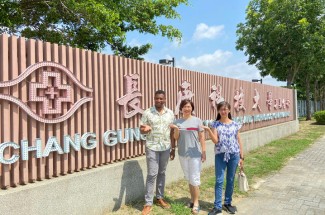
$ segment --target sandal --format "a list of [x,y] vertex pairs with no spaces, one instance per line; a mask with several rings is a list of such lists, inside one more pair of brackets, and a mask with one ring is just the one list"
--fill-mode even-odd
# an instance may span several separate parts
[[193,206],[192,213],[193,214],[199,214],[200,210],[200,206]]

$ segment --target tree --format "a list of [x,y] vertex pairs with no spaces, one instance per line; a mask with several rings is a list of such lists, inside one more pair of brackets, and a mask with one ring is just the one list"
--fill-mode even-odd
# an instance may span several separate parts
[[[316,0],[312,1],[300,0],[252,0],[249,4],[246,13],[246,22],[238,24],[237,33],[238,37],[236,49],[245,51],[245,55],[249,55],[248,64],[255,64],[260,71],[262,76],[270,75],[280,81],[287,81],[287,88],[295,81],[297,75],[303,75],[308,66],[308,72],[313,72],[313,65],[311,62],[315,60],[315,50],[320,50],[324,49],[325,37],[324,25],[325,21],[325,7],[324,0]],[[324,55],[316,60],[324,61]]]
[[147,44],[137,47],[131,47],[126,44],[126,36],[127,32],[136,31],[140,33],[158,35],[171,39],[181,39],[181,32],[177,29],[170,25],[158,24],[156,18],[161,17],[169,19],[181,18],[174,8],[182,4],[188,5],[188,0],[89,0],[85,1],[77,0],[2,0],[0,3],[0,33],[17,34],[27,38],[32,38],[59,44],[69,45],[75,47],[98,51],[109,45],[116,55],[138,59],[142,59],[140,56],[148,52],[152,45]]
[[[315,20],[311,21],[313,17],[308,17],[308,22],[305,18],[303,26],[305,27],[304,30],[312,33],[309,35],[308,42],[309,47],[308,48],[309,52],[305,54],[306,59],[304,62],[302,70],[301,71],[305,73],[300,72],[300,76],[303,78],[299,79],[304,81],[306,90],[306,95],[312,95],[314,102],[314,107],[316,112],[317,104],[317,90],[318,80],[322,80],[323,75],[324,77],[325,59],[325,23],[324,19],[322,20],[319,16],[315,16]],[[306,120],[311,120],[310,96],[306,96],[307,112]],[[314,85],[314,91],[311,90]]]

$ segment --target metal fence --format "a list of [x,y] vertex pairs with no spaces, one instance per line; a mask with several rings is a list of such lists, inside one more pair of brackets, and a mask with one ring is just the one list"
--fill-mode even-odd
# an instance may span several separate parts
[[[306,100],[299,100],[297,101],[298,115],[299,117],[303,117],[307,115],[307,104]],[[313,101],[310,101],[311,114],[312,114],[317,111],[320,111],[321,109],[321,104],[319,100],[317,103],[316,109],[315,110],[315,106]]]

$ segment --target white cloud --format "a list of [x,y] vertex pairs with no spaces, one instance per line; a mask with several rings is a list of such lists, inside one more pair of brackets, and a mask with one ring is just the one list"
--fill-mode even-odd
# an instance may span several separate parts
[[216,73],[226,77],[229,77],[243,80],[247,80],[259,78],[260,76],[259,72],[256,67],[249,65],[246,63],[244,62],[233,65],[230,65],[222,69],[222,71],[217,71]]
[[177,67],[195,71],[203,72],[219,76],[232,78],[242,80],[248,81],[252,82],[252,79],[262,79],[262,83],[265,84],[275,86],[286,86],[286,82],[280,82],[270,76],[267,76],[262,78],[259,71],[255,66],[247,64],[246,62],[242,62],[235,64],[231,65],[228,61],[232,56],[232,52],[226,51],[217,50],[212,54],[207,54],[194,58],[188,58],[183,56],[180,63],[176,63]]
[[140,42],[136,39],[132,39],[129,43],[128,41],[128,45],[131,46],[139,46],[144,45],[140,43],[142,42]]
[[181,46],[184,42],[184,40],[182,39],[179,40],[175,39],[172,41],[171,47],[173,48],[177,48],[177,49],[181,47]]
[[[234,65],[230,65],[217,71],[214,71],[213,74],[225,77],[227,77],[248,81],[252,81],[252,79],[262,79],[262,83],[264,84],[276,86],[286,86],[286,82],[280,82],[270,76],[267,76],[262,78],[259,71],[256,67],[252,65],[248,65],[246,62],[242,62]],[[212,71],[208,71],[208,73],[212,73]]]
[[206,68],[211,67],[219,65],[226,62],[232,55],[232,53],[228,51],[216,50],[214,53],[210,54],[206,54],[196,57],[189,58],[184,56],[181,59],[181,66],[188,69],[192,69],[200,71],[199,68],[205,68],[205,69],[201,71],[207,70],[206,69]]
[[[219,76],[232,78],[251,82],[253,78],[254,79],[262,79],[263,84],[274,86],[286,86],[286,82],[282,82],[278,81],[270,76],[261,77],[259,70],[253,65],[248,65],[245,61],[233,64],[229,62],[233,58],[233,54],[228,51],[217,50],[211,54],[206,54],[199,56],[190,58],[185,56],[181,57],[181,59],[176,58],[176,67],[185,69],[195,71],[211,74]],[[145,57],[147,62],[157,63],[159,61],[149,57]],[[160,59],[172,59],[171,55],[166,54]]]
[[210,26],[210,27],[204,23],[201,23],[197,25],[193,37],[194,40],[208,39],[212,39],[220,35],[222,32],[224,28],[224,26],[223,25],[215,26]]

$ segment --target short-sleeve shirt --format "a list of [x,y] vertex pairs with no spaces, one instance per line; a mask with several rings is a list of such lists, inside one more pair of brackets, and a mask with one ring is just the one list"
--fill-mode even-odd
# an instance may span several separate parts
[[148,125],[152,128],[151,132],[146,135],[146,147],[154,151],[164,151],[171,148],[170,147],[171,142],[170,139],[170,124],[172,124],[174,120],[174,116],[173,112],[169,109],[165,107],[164,108],[162,114],[159,113],[155,107],[151,107],[144,111],[144,112],[140,121],[140,125]]
[[229,122],[231,123],[225,124],[219,121],[216,121],[212,123],[212,127],[213,127],[217,129],[218,137],[218,144],[215,145],[215,154],[225,153],[224,161],[228,161],[230,157],[230,153],[231,154],[239,153],[240,151],[238,140],[238,133],[242,125],[234,121]]
[[201,145],[200,144],[199,140],[199,136],[198,134],[204,130],[201,126],[202,122],[199,118],[192,116],[190,118],[186,119],[179,119],[175,120],[174,124],[179,127],[179,133],[180,131],[178,142],[178,152],[179,156],[194,158],[200,158],[202,153]]

